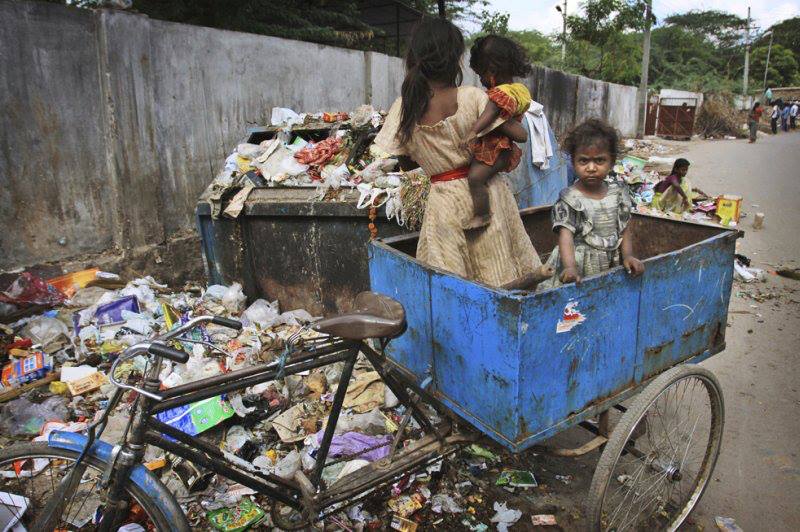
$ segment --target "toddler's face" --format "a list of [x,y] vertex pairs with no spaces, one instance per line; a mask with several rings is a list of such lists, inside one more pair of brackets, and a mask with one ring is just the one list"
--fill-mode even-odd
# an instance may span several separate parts
[[584,146],[577,149],[573,157],[573,164],[579,179],[586,185],[590,187],[595,187],[600,185],[611,170],[613,163],[611,154],[607,147],[602,145],[595,144],[590,146]]

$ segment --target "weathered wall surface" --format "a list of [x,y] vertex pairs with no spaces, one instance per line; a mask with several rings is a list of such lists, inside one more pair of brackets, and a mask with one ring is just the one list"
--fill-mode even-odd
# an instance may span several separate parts
[[[403,62],[398,58],[263,36],[157,21],[142,15],[110,10],[87,11],[48,3],[0,0],[0,243],[0,270],[57,260],[116,247],[123,251],[164,241],[178,231],[194,227],[194,203],[235,144],[243,138],[248,127],[267,123],[272,106],[281,106],[303,111],[350,110],[367,101],[385,110],[398,95],[403,77]],[[635,88],[602,83],[536,66],[527,82],[536,100],[543,103],[554,130],[559,134],[588,115],[606,117],[627,136],[636,132]],[[479,84],[476,76],[465,67],[465,84]]]

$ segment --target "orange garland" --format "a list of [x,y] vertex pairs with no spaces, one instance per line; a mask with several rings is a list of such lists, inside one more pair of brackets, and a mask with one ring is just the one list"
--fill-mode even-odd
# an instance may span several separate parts
[[370,221],[368,227],[370,234],[370,239],[373,240],[377,237],[377,231],[375,223],[374,223],[377,218],[377,208],[373,207],[370,207],[368,216]]

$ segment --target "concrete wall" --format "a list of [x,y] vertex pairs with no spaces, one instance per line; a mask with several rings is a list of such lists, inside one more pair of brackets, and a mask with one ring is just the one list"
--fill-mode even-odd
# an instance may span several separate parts
[[[350,110],[367,101],[385,110],[398,95],[403,77],[403,62],[398,58],[263,36],[157,21],[142,15],[110,10],[87,11],[48,3],[0,0],[0,241],[0,270],[62,259],[115,247],[124,251],[165,241],[178,231],[194,227],[193,208],[197,197],[220,168],[222,161],[250,126],[266,124],[273,106],[291,107],[299,111]],[[554,130],[559,134],[586,116],[606,116],[625,136],[635,134],[635,88],[603,83],[536,66],[528,82],[535,99],[543,103]],[[479,84],[476,76],[465,67],[465,84]]]

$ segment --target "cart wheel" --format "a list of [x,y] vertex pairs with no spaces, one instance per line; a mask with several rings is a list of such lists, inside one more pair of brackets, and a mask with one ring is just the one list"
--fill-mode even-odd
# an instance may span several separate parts
[[599,460],[588,495],[587,510],[591,530],[676,530],[693,510],[702,495],[713,472],[720,448],[724,421],[724,401],[717,378],[705,368],[689,364],[676,367],[659,376],[641,392],[616,426]]

